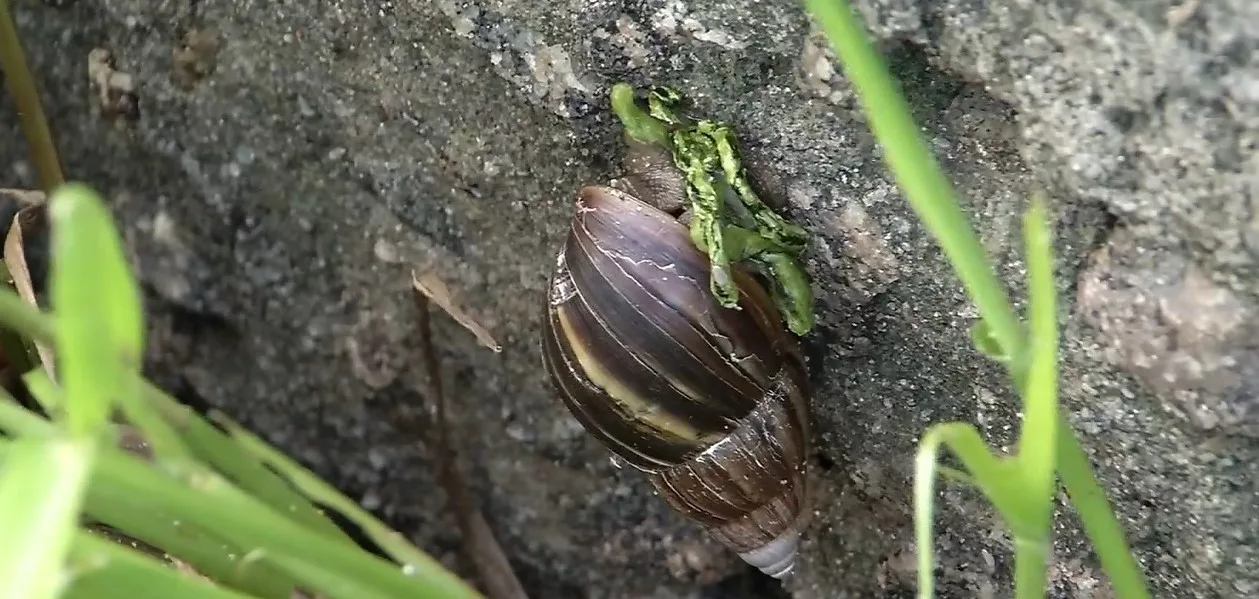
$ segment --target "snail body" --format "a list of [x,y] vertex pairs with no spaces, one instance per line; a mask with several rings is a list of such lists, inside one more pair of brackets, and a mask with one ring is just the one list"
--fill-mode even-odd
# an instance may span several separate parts
[[[624,462],[645,473],[657,491],[675,511],[699,525],[749,563],[772,577],[783,578],[792,570],[805,521],[810,424],[805,360],[793,331],[807,330],[812,322],[811,292],[790,251],[799,232],[752,197],[738,167],[710,176],[705,165],[729,166],[738,157],[726,146],[720,158],[693,151],[707,143],[701,124],[677,144],[661,143],[663,124],[636,109],[614,86],[613,108],[626,126],[628,151],[623,164],[627,175],[608,184],[587,186],[578,193],[571,225],[555,260],[543,320],[543,362],[554,390],[585,430]],[[728,226],[714,196],[758,217],[743,219],[744,229]],[[688,227],[673,213],[689,201],[695,207],[708,210]],[[723,253],[722,243],[743,258],[761,258],[759,272]],[[779,285],[767,291],[753,273],[774,277]],[[777,243],[751,237],[762,234],[789,242]],[[653,114],[669,116],[666,106],[656,105]],[[714,229],[732,236],[724,240],[713,237]],[[700,169],[684,172],[685,163]]]
[[708,291],[706,257],[693,246],[686,227],[665,212],[615,187],[591,186],[580,192],[570,232],[559,254],[550,287],[544,327],[544,363],[564,403],[585,429],[625,462],[647,473],[651,482],[672,508],[703,527],[747,562],[776,577],[784,577],[793,567],[805,505],[809,422],[805,362],[795,339],[786,331],[766,291],[746,271],[733,271],[740,293],[740,310],[721,307]]

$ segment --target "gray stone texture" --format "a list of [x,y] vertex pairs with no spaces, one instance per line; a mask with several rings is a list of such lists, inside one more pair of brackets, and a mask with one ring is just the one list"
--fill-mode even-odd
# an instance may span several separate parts
[[[798,598],[911,597],[914,589],[910,486],[915,441],[931,423],[969,420],[997,446],[1014,441],[1017,408],[1001,370],[972,351],[966,331],[975,316],[950,269],[891,181],[840,67],[795,3],[785,0],[457,0],[357,2],[115,0],[46,2],[15,0],[17,16],[69,173],[108,193],[150,301],[152,376],[186,399],[222,407],[332,480],[455,568],[459,541],[418,432],[397,425],[399,411],[421,402],[423,377],[413,349],[410,270],[435,270],[504,347],[495,355],[445,318],[436,327],[453,389],[452,435],[481,506],[534,597],[762,597],[733,557],[664,507],[638,474],[617,468],[553,398],[542,375],[537,337],[547,274],[577,188],[616,175],[619,141],[605,93],[615,80],[679,84],[705,112],[736,124],[762,184],[818,237],[807,261],[819,295],[820,329],[810,338],[818,451],[814,512],[790,595]],[[1259,593],[1259,181],[1259,4],[1250,0],[949,1],[869,0],[859,6],[1004,277],[1020,293],[1019,218],[1029,192],[1043,188],[1053,200],[1064,328],[1062,396],[1160,599],[1246,597]],[[1010,597],[1011,542],[978,493],[949,484],[940,494],[937,547],[941,598]],[[1056,534],[1051,596],[1099,599],[1112,596],[1070,510],[1062,510]],[[0,110],[0,187],[34,186],[7,96]],[[108,49],[122,77],[89,77],[89,52]]]

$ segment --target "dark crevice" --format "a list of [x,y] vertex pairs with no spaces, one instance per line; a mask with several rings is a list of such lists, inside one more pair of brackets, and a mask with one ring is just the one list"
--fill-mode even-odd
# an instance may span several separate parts
[[[209,337],[215,337],[232,342],[239,342],[242,338],[239,332],[227,318],[221,315],[206,311],[195,310],[182,305],[163,300],[161,308],[169,314],[171,319],[171,332],[177,335],[185,336],[194,340]],[[158,298],[158,294],[150,287],[145,285],[149,298]]]
[[[1074,224],[1083,227],[1090,227],[1094,229],[1088,243],[1075,249],[1071,254],[1066,253],[1067,247],[1058,251],[1064,262],[1062,276],[1068,276],[1067,284],[1063,290],[1062,296],[1069,301],[1074,301],[1079,283],[1079,274],[1088,268],[1093,255],[1099,250],[1107,245],[1117,229],[1123,226],[1122,219],[1103,204],[1091,202],[1081,205],[1076,205],[1071,214],[1063,218],[1058,226],[1070,226]],[[1074,222],[1067,220],[1073,218]]]
[[[333,508],[318,502],[312,501],[314,505],[324,513],[328,518],[360,547],[371,554],[386,560],[392,561],[388,554],[366,534],[362,528]],[[372,514],[382,520],[379,515]]]
[[586,592],[582,587],[560,580],[550,572],[545,572],[526,562],[514,559],[508,559],[511,567],[526,594],[530,597],[565,599],[582,599],[588,596]]
[[813,459],[815,466],[823,472],[828,472],[832,470],[836,467],[836,463],[832,458],[821,451],[818,451],[814,453]]
[[1148,116],[1142,113],[1120,106],[1110,106],[1103,111],[1108,121],[1121,133],[1129,133],[1135,129],[1145,125],[1148,121]]
[[907,40],[888,41],[883,50],[889,71],[893,74],[909,106],[916,122],[935,121],[934,117],[945,110],[966,86],[965,82],[949,73],[936,68],[931,62],[927,48]]
[[837,331],[827,327],[818,327],[808,336],[800,340],[801,348],[806,358],[807,375],[810,386],[816,386],[825,382],[827,374],[826,369],[827,358],[831,350],[836,344],[842,342]]
[[781,582],[762,573],[754,567],[748,566],[740,571],[717,582],[701,588],[698,595],[702,599],[788,599],[792,596],[786,591]]
[[[168,386],[163,389],[181,404],[189,408],[204,418],[208,418],[209,413],[216,408],[195,389],[194,385],[184,376],[175,377],[174,384]],[[221,429],[214,421],[206,420]]]

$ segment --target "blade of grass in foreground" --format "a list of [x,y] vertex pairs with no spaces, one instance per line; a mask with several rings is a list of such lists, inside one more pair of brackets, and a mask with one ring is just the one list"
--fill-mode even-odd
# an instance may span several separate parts
[[96,447],[90,438],[74,438],[56,437],[25,437],[11,441],[0,462],[0,528],[5,539],[0,545],[0,599],[52,599],[58,596],[63,579],[63,568],[72,535],[77,527],[80,510]]
[[52,326],[51,318],[26,302],[11,289],[6,287],[0,287],[0,321],[24,337],[36,340],[50,342],[54,341],[54,332]]
[[848,4],[840,0],[805,0],[806,7],[825,31],[842,64],[845,74],[859,93],[872,130],[885,150],[883,157],[915,212],[940,245],[988,326],[990,334],[1008,356],[1021,356],[1022,329],[1009,303],[1005,290],[989,264],[985,253],[954,197],[951,184],[936,164],[913,121],[908,107],[880,57],[855,19]]
[[289,599],[297,583],[264,560],[246,560],[247,552],[201,528],[156,510],[133,497],[113,495],[107,487],[96,491],[86,515],[129,536],[177,557],[200,573],[216,581],[221,585],[245,592],[259,599]]
[[356,581],[397,597],[480,598],[479,594],[455,575],[441,568],[401,568],[351,545],[329,541],[327,537],[279,514],[273,509],[241,491],[220,477],[209,473],[198,474],[185,486],[159,474],[135,457],[117,452],[102,454],[88,497],[88,506],[91,510],[103,492],[118,496],[131,496],[159,511],[207,530],[248,551],[265,550],[264,559],[270,555],[288,555],[322,565],[329,575]]
[[1024,233],[1027,268],[1030,326],[1027,348],[1028,368],[1024,391],[1024,419],[1018,444],[1018,470],[1026,485],[1014,499],[1022,504],[1028,520],[1012,528],[1015,544],[1015,586],[1019,599],[1038,599],[1045,596],[1047,580],[1047,561],[1052,541],[1052,513],[1054,503],[1058,412],[1057,395],[1057,314],[1050,232],[1043,198],[1036,196],[1024,217]]
[[979,489],[1007,522],[1017,526],[1028,519],[1025,506],[1021,505],[1019,499],[1022,484],[1016,463],[1010,459],[994,456],[974,426],[964,423],[947,423],[931,426],[920,440],[915,462],[914,497],[915,539],[917,546],[919,593],[921,599],[933,598],[934,579],[933,518],[936,473],[941,469],[938,465],[940,447],[948,448],[964,465],[969,482]]
[[248,451],[283,475],[306,496],[336,510],[360,527],[372,540],[389,554],[391,558],[419,573],[430,576],[444,576],[445,569],[434,559],[416,548],[404,538],[296,462],[279,452],[251,433],[222,414],[216,414],[211,417],[227,430],[231,436]]
[[[885,149],[885,159],[912,206],[946,253],[986,323],[986,331],[999,355],[1008,357],[1005,364],[1017,389],[1025,390],[1025,358],[1021,328],[979,244],[956,203],[949,184],[918,134],[905,102],[845,0],[803,0],[807,10],[821,26],[842,62],[844,70],[858,92],[876,138]],[[1144,577],[1125,543],[1123,532],[1091,470],[1088,459],[1064,417],[1058,413],[1056,467],[1115,590],[1121,599],[1148,599]],[[915,482],[920,502],[928,498],[933,480]],[[920,472],[925,460],[920,450],[919,461]]]
[[[64,433],[37,437],[20,437],[6,442],[4,475],[0,482],[0,530],[7,536],[0,552],[0,599],[40,599],[56,597],[62,582],[62,570],[71,535],[75,531],[103,431],[107,430],[112,401],[128,390],[118,376],[121,364],[112,361],[126,352],[138,358],[142,326],[138,314],[138,297],[127,298],[117,285],[117,266],[109,263],[110,224],[106,222],[103,234],[95,198],[81,186],[61,186],[53,194],[50,212],[54,222],[50,289],[54,307],[63,315],[51,322],[63,360],[63,389],[45,389],[45,402],[51,392],[62,396],[54,403],[64,403],[63,419],[67,426]],[[115,236],[113,248],[120,259],[122,252]],[[8,20],[7,7],[0,20]]]
[[1086,454],[1073,434],[1065,416],[1060,415],[1057,462],[1059,475],[1092,543],[1104,570],[1110,579],[1112,588],[1120,599],[1151,599],[1145,578],[1125,539],[1125,535],[1102,488],[1095,478]]
[[27,65],[25,56],[9,5],[9,0],[0,0],[0,67],[3,71],[5,81],[14,100],[25,139],[29,145],[28,152],[39,176],[40,183],[44,191],[49,191],[63,182],[64,178],[55,146],[42,107],[35,82]]
[[[240,443],[147,381],[141,381],[142,393],[147,404],[158,412],[180,432],[183,439],[197,457],[235,482],[243,489],[281,513],[337,541],[352,543],[351,539],[299,493],[275,471],[267,468],[249,449],[249,444]],[[284,476],[288,476],[285,470],[277,468]]]
[[273,556],[269,559],[283,570],[297,578],[308,581],[316,581],[322,597],[329,599],[395,599],[392,595],[381,593],[376,589],[366,585],[358,584],[357,580],[334,576],[321,566],[307,562],[285,555]]
[[[240,559],[246,552],[221,539],[213,538],[194,525],[164,514],[134,495],[116,495],[110,486],[98,486],[84,509],[88,517],[113,527],[130,536],[178,557],[191,565],[199,572],[263,599],[288,599],[295,584],[265,562],[247,563]],[[54,424],[19,406],[4,390],[0,388],[0,430],[11,436],[42,440],[56,438],[60,433]],[[119,448],[109,447],[103,451],[122,452]]]
[[98,599],[109,597],[132,599],[256,599],[250,596],[217,586],[210,582],[178,571],[164,563],[89,532],[77,531],[74,540],[72,554],[72,576],[66,592],[61,599]]
[[52,307],[57,316],[54,322],[61,380],[69,429],[74,435],[92,435],[108,423],[114,401],[136,396],[133,381],[127,370],[137,370],[143,341],[143,328],[138,290],[122,254],[121,243],[103,204],[91,189],[78,183],[59,186],[50,196],[48,212],[51,223],[51,250],[54,258],[51,267],[50,293]]
[[[277,555],[286,555],[320,564],[328,573],[322,579],[340,578],[370,587],[391,597],[413,599],[481,599],[481,595],[452,573],[442,570],[435,571],[401,568],[359,548],[339,543],[329,543],[325,537],[285,518],[215,475],[199,476],[185,486],[153,469],[147,462],[121,451],[108,451],[99,454],[85,504],[89,512],[95,509],[103,488],[111,495],[126,496],[156,512],[163,512],[195,526],[208,529],[237,546],[255,551],[264,559]],[[14,441],[0,436],[0,463],[7,461],[13,449]],[[318,581],[301,580],[302,587],[318,593]]]

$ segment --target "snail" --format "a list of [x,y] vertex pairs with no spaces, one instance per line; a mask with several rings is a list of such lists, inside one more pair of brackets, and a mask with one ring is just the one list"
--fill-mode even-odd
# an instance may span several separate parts
[[[707,121],[691,122],[673,111],[681,97],[664,87],[653,91],[644,112],[629,85],[618,84],[612,88],[612,108],[626,128],[625,177],[579,190],[570,229],[557,255],[550,281],[543,326],[543,362],[553,388],[584,429],[624,462],[644,472],[666,503],[766,574],[782,579],[792,571],[806,514],[807,468],[810,423],[805,360],[794,334],[804,334],[813,326],[812,293],[797,259],[806,242],[804,231],[761,204],[747,183],[726,127]],[[757,276],[773,282],[767,290]],[[690,214],[675,214],[689,204]]]

